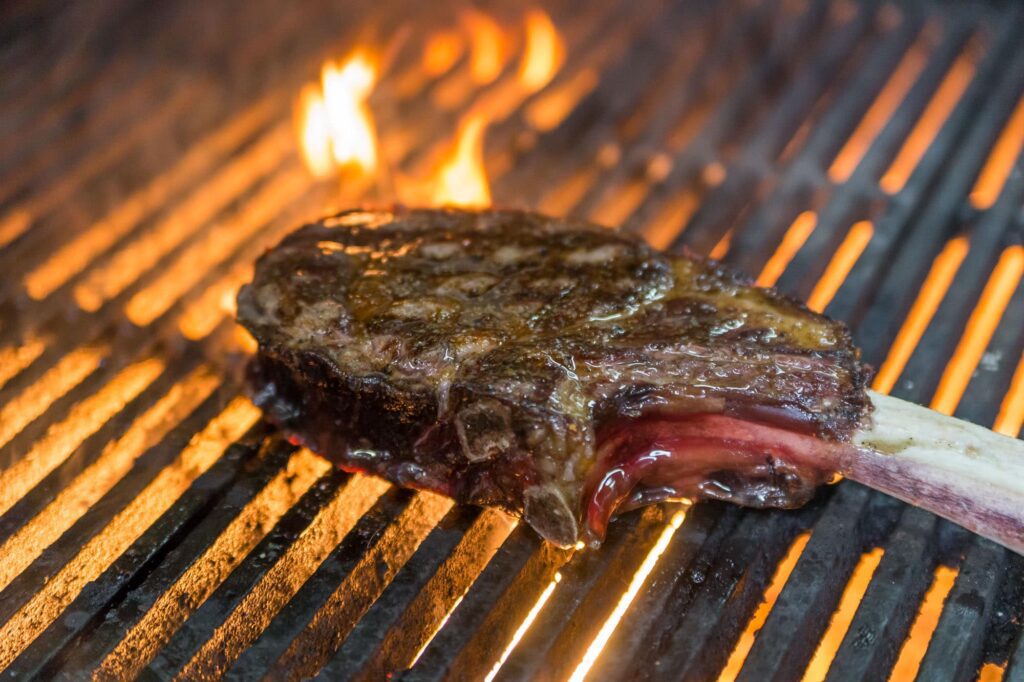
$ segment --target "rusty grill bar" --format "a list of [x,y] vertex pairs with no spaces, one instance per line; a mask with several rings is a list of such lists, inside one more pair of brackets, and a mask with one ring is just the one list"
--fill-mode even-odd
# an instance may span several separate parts
[[[402,679],[879,679],[1024,679],[1024,560],[939,519],[847,481],[795,512],[759,512],[716,504],[653,507],[619,518],[602,550],[572,553],[543,545],[531,531],[495,511],[454,507],[445,499],[334,471],[323,460],[272,437],[239,391],[231,362],[243,348],[227,305],[256,255],[297,223],[333,207],[388,198],[387,189],[358,178],[338,186],[309,179],[297,155],[291,118],[294,95],[322,61],[369,39],[393,48],[372,103],[382,131],[382,149],[399,172],[424,167],[445,146],[462,112],[498,96],[515,69],[511,60],[492,85],[473,85],[465,55],[436,76],[422,70],[422,45],[455,16],[459,3],[310,2],[286,11],[267,1],[157,4],[115,0],[102,4],[14,3],[0,10],[0,122],[6,142],[0,168],[0,666],[8,677],[377,679],[398,670]],[[1024,413],[1024,11],[1010,3],[759,0],[573,4],[543,2],[566,40],[566,60],[552,81],[491,125],[485,149],[496,202],[574,214],[637,231],[658,246],[713,254],[850,323],[869,363],[882,368],[875,387],[1017,436]],[[479,7],[502,22],[519,20],[516,4],[490,0]]]

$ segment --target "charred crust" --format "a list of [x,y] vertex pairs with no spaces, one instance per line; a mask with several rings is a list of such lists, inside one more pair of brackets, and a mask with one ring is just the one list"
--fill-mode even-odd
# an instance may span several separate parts
[[[271,421],[340,465],[373,473],[405,485],[438,490],[465,502],[496,505],[522,515],[546,537],[561,544],[580,536],[583,480],[594,459],[595,440],[606,423],[659,410],[709,410],[778,423],[831,440],[846,440],[871,410],[866,391],[871,369],[862,364],[847,329],[777,291],[752,288],[750,279],[706,258],[659,254],[637,237],[581,222],[514,210],[392,209],[352,209],[301,227],[257,260],[254,280],[239,291],[238,318],[260,343],[249,373],[250,392]],[[772,474],[796,495],[799,485]]]

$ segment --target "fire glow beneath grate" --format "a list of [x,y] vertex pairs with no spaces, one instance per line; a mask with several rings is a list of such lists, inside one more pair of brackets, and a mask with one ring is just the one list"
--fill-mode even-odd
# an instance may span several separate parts
[[735,682],[760,629],[764,624],[804,550],[810,538],[810,532],[805,532],[798,536],[792,543],[788,551],[780,562],[760,604],[735,645],[723,671],[719,675],[718,682]]
[[817,312],[823,312],[831,301],[854,266],[873,236],[873,224],[868,221],[860,221],[851,227],[846,237],[837,250],[807,300],[808,307]]
[[982,357],[1010,299],[1024,275],[1024,247],[1018,245],[1007,248],[1002,254],[982,294],[978,304],[968,321],[962,338],[942,377],[931,408],[943,413],[951,415],[963,395],[972,374]]
[[41,338],[29,338],[22,345],[0,348],[0,390],[5,385],[7,381],[18,374],[41,355],[46,348],[46,344]]
[[543,609],[546,603],[562,578],[561,573],[556,572],[552,579],[542,592],[537,600],[528,612],[498,659],[485,678],[485,682],[493,682],[501,668]]
[[889,678],[891,682],[914,679],[927,650],[927,646],[935,630],[946,598],[954,586],[958,573],[957,569],[941,566],[936,569],[933,582],[927,592],[919,612]]
[[884,554],[882,548],[877,548],[864,555],[858,563],[845,589],[827,630],[822,637],[818,647],[803,677],[801,682],[814,682],[825,679],[830,665],[844,638],[856,613],[857,609]]
[[873,382],[874,389],[884,393],[890,392],[895,384],[943,299],[968,251],[969,245],[966,237],[957,237],[948,243],[940,254],[936,258],[925,280],[917,297]]
[[0,629],[0,667],[6,667],[77,595],[88,582],[95,579],[124,551],[167,509],[184,493],[191,483],[214,464],[228,444],[240,437],[259,417],[257,410],[246,401],[239,399],[230,404],[199,434],[193,438],[174,463],[161,471],[146,488],[99,533],[91,538],[78,554]]
[[166,643],[188,615],[200,606],[293,505],[331,467],[326,461],[304,450],[298,450],[288,463],[244,508],[206,551],[171,587],[166,590],[102,663],[97,673],[102,677],[128,678],[137,676],[162,645]]
[[881,187],[888,193],[893,194],[901,190],[948,118],[974,76],[976,69],[976,58],[974,52],[974,41],[970,41],[952,66],[894,160],[880,181]]
[[721,238],[712,249],[709,253],[709,258],[716,260],[720,260],[724,258],[730,249],[733,235],[732,230],[728,230]]
[[585,679],[620,621],[668,545],[674,535],[686,518],[686,510],[680,510],[675,513],[669,523],[662,532],[635,573],[628,587],[588,648],[582,660],[570,678],[570,682],[581,682]]
[[1015,161],[1024,149],[1024,96],[1022,96],[1004,128],[978,178],[970,195],[971,205],[980,210],[986,210],[994,204],[1014,167]]
[[768,287],[774,286],[790,262],[810,236],[817,224],[817,215],[812,211],[805,211],[796,218],[784,236],[782,241],[770,260],[766,264],[756,281],[757,286]]
[[1024,421],[1024,354],[1022,354],[1011,383],[1011,387],[1001,405],[999,414],[993,427],[995,431],[1014,437],[1020,435]]

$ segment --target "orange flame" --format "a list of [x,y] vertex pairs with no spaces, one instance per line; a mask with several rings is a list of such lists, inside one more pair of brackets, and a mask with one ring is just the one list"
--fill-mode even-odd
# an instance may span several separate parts
[[434,204],[474,207],[490,206],[491,198],[489,184],[484,166],[483,145],[483,136],[489,121],[484,114],[478,112],[469,115],[460,126],[457,140],[450,154],[441,165],[437,175],[431,198]]
[[320,88],[309,84],[301,93],[299,106],[300,144],[302,153],[308,168],[316,177],[324,177],[336,168],[351,166],[366,172],[375,171],[377,164],[377,145],[375,127],[367,102],[377,79],[377,66],[367,54],[358,51],[342,63],[327,62],[323,67]]
[[331,133],[325,104],[318,88],[311,84],[305,87],[300,95],[300,148],[308,169],[315,177],[323,177],[329,174],[333,167],[331,148]]
[[[324,64],[322,84],[308,84],[299,96],[299,142],[306,165],[312,174],[321,178],[349,165],[370,177],[382,172],[387,182],[378,184],[404,202],[477,207],[491,205],[491,193],[484,165],[483,136],[491,121],[504,119],[519,103],[548,84],[561,67],[565,56],[565,43],[549,15],[539,8],[525,11],[522,53],[516,72],[476,96],[460,123],[452,149],[426,178],[417,171],[407,175],[401,168],[391,168],[377,157],[381,153],[372,116],[366,101],[378,82],[378,64],[360,49],[344,62]],[[512,56],[509,49],[512,38],[493,17],[472,7],[458,13],[459,27],[436,31],[424,45],[418,74],[436,78],[451,71],[466,52],[467,72],[443,81],[469,87],[493,84],[506,70]],[[390,144],[386,148],[392,155],[396,154]]]
[[539,9],[530,9],[525,16],[526,43],[518,74],[518,80],[528,91],[534,92],[543,88],[552,78],[564,59],[564,44],[549,15]]
[[427,75],[434,77],[444,74],[456,63],[463,51],[464,47],[463,38],[455,30],[447,30],[435,34],[428,40],[423,51],[423,68]]
[[473,81],[479,84],[491,83],[499,76],[506,61],[505,36],[501,27],[491,16],[472,8],[468,8],[460,13],[459,18],[465,30],[469,34],[471,43],[470,62],[470,71]]

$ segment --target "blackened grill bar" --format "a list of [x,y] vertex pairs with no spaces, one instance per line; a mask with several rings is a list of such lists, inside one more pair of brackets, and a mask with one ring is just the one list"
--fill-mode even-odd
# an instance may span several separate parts
[[[424,162],[462,108],[419,122],[407,115],[468,69],[467,57],[402,96],[389,91],[390,78],[417,76],[422,43],[438,28],[438,14],[363,3],[317,3],[282,14],[269,2],[204,9],[193,3],[122,4],[131,14],[99,17],[105,48],[69,42],[66,9],[43,2],[6,9],[21,27],[0,53],[7,79],[0,123],[19,135],[0,163],[0,264],[4,269],[0,342],[1,477],[17,462],[33,461],[33,483],[0,516],[0,542],[12,559],[0,596],[0,669],[13,676],[210,673],[237,679],[296,673],[363,677],[412,666],[408,679],[571,677],[711,678],[846,679],[900,675],[976,677],[983,663],[1012,680],[1024,670],[1022,559],[928,514],[846,481],[797,512],[755,512],[702,503],[680,517],[671,505],[633,513],[614,523],[601,552],[561,550],[542,544],[526,526],[506,527],[483,512],[336,473],[245,420],[256,419],[219,363],[234,334],[228,316],[205,295],[294,225],[363,196],[312,183],[268,215],[244,210],[283,184],[297,160],[245,182],[174,244],[92,311],[78,308],[77,288],[97,278],[123,248],[151,243],[157,223],[287,120],[290,97],[321,61],[351,51],[364,31],[407,36],[381,78],[379,129],[405,129],[405,162]],[[817,221],[777,280],[782,290],[805,298],[816,290],[830,314],[849,322],[870,363],[881,367],[937,256],[952,238],[965,235],[969,246],[892,391],[898,397],[941,402],[964,419],[1010,429],[1023,340],[1024,290],[1015,269],[1024,226],[1020,149],[993,205],[979,210],[968,198],[1024,92],[1024,49],[1015,38],[1022,12],[1011,3],[653,2],[595,4],[582,13],[564,1],[543,4],[567,38],[566,62],[546,88],[531,95],[487,136],[496,203],[563,210],[706,254],[732,236],[726,259],[758,276],[801,213],[812,211]],[[831,182],[828,169],[905,61],[920,61],[845,181]],[[212,151],[198,169],[132,205],[191,149],[230,126],[263,98],[277,101],[252,115],[252,126]],[[121,227],[41,297],[26,286],[72,262],[53,260],[61,244],[113,224]],[[590,71],[597,77],[555,127],[533,130],[527,109]],[[833,617],[875,547],[883,552],[852,612]],[[190,253],[211,252],[183,289],[160,287]],[[221,377],[195,408],[173,387],[197,376]],[[169,428],[142,437],[145,414],[169,404]],[[198,308],[207,320],[196,337],[180,338],[182,317]],[[142,295],[159,307],[139,326],[125,312]],[[1004,298],[989,326],[970,323],[978,306],[993,308],[994,290]],[[863,250],[844,256],[855,223],[871,226]],[[127,474],[91,464],[120,461],[129,448],[140,448]],[[519,8],[493,1],[480,9],[512,23]],[[182,451],[210,468],[179,480]],[[880,186],[896,163],[907,180],[891,195]],[[193,40],[203,17],[221,28],[215,40]],[[978,352],[961,385],[943,376]],[[174,480],[176,497],[159,497],[152,483]],[[79,405],[116,415],[91,424]],[[62,525],[37,537],[25,531],[57,518]],[[216,224],[231,220],[240,232],[226,242]],[[151,52],[131,37],[133,30],[153,37]],[[486,553],[466,551],[473,538],[485,538]],[[902,151],[912,137],[922,147],[915,158]],[[925,593],[948,594],[943,604],[924,603]],[[166,511],[135,516],[158,501]],[[460,105],[483,99],[470,89]]]

